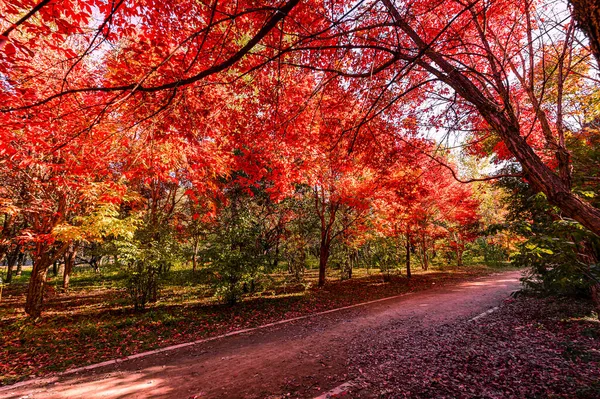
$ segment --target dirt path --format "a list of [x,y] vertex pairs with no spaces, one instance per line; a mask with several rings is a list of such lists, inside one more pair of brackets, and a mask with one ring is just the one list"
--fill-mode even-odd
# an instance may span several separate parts
[[383,326],[393,320],[406,322],[406,333],[435,325],[469,319],[497,305],[511,292],[519,288],[520,271],[513,271],[493,275],[448,287],[424,291],[381,302],[279,325],[122,363],[117,366],[109,366],[79,374],[44,380],[23,386],[0,390],[0,399],[33,398],[38,399],[59,398],[247,398],[314,397],[346,381],[347,350],[349,342],[375,326]]

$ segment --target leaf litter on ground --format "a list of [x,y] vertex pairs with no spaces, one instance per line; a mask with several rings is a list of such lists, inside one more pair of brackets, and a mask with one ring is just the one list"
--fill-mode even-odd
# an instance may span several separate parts
[[401,327],[393,324],[382,329],[370,332],[353,343],[349,363],[351,378],[355,380],[354,388],[346,394],[353,398],[470,398],[508,399],[513,398],[572,398],[587,399],[600,398],[600,323],[591,303],[580,299],[522,297],[506,300],[498,310],[475,321],[465,321],[417,331],[411,334],[396,334]]

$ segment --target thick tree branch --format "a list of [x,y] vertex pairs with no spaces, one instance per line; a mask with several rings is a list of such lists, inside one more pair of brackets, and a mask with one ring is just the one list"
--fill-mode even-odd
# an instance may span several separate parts
[[25,22],[34,15],[42,8],[53,0],[41,0],[37,5],[21,18],[4,31],[5,32],[0,33],[0,47],[7,40],[9,35],[18,27]]
[[231,56],[225,60],[190,77],[155,86],[144,86],[137,82],[124,85],[108,87],[91,87],[67,90],[52,95],[41,101],[22,107],[4,109],[0,111],[4,113],[19,110],[28,109],[45,104],[55,99],[72,94],[94,92],[107,92],[130,91],[134,90],[138,92],[152,93],[169,89],[173,89],[191,84],[199,81],[207,77],[223,71],[234,65],[250,52],[253,48],[273,30],[282,19],[286,17],[293,8],[298,4],[300,0],[289,0],[284,6],[276,10],[259,31],[241,48]]

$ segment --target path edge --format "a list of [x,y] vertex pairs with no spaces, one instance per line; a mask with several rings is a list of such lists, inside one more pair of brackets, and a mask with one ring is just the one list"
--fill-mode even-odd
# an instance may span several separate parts
[[[328,310],[269,323],[255,327],[247,328],[233,331],[216,336],[178,344],[130,355],[125,357],[117,358],[97,363],[70,369],[44,377],[34,378],[18,382],[13,384],[0,387],[0,392],[4,392],[30,385],[37,384],[47,384],[56,382],[62,377],[108,366],[115,365],[131,360],[142,358],[161,353],[168,352],[209,342],[233,336],[245,334],[280,325],[286,324],[319,316],[387,301],[415,294],[415,292],[407,292],[401,294],[369,301]],[[487,278],[509,272],[499,272],[477,277],[473,281],[482,278]],[[458,283],[464,283],[464,281]]]
[[269,323],[255,327],[247,328],[234,331],[216,336],[178,344],[130,355],[125,357],[117,358],[97,363],[70,369],[44,377],[30,379],[0,387],[0,392],[3,392],[22,387],[38,383],[51,383],[57,381],[61,377],[82,372],[96,369],[112,365],[117,365],[127,361],[146,357],[164,352],[168,352],[183,348],[197,345],[233,336],[235,336],[293,322],[320,316],[341,311],[365,306],[376,303],[387,301],[414,294],[414,292],[409,292],[401,294],[378,299],[328,310]]

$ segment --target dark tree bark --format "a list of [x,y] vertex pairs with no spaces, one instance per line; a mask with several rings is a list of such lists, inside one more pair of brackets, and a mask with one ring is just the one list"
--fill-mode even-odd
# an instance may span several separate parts
[[325,194],[322,188],[320,193],[318,188],[314,189],[315,208],[320,221],[320,235],[321,233],[318,257],[319,257],[319,272],[318,287],[324,287],[326,280],[326,272],[328,260],[330,255],[331,245],[335,235],[333,231],[337,213],[339,208],[339,203],[327,202]]
[[25,307],[25,311],[30,317],[35,318],[40,317],[43,304],[43,297],[44,287],[46,280],[46,275],[48,268],[52,263],[47,256],[41,256],[33,259],[33,264],[32,271],[28,288],[27,298]]
[[330,245],[331,243],[324,234],[321,239],[321,243],[319,253],[319,275],[318,286],[321,287],[325,285],[326,279],[326,271],[328,260],[330,253]]
[[276,270],[279,264],[280,250],[280,242],[279,238],[277,238],[275,246],[275,253],[272,266],[273,269]]
[[458,245],[456,249],[457,262],[457,266],[459,267],[463,266],[463,250]]
[[197,237],[194,237],[193,251],[192,258],[192,266],[193,272],[196,272],[197,268],[197,256],[199,244],[199,237],[195,236]]
[[353,271],[354,268],[357,267],[358,261],[358,251],[354,250],[352,250],[348,255],[346,262],[346,275],[347,279],[352,279]]
[[[453,89],[457,94],[476,108],[478,112],[498,135],[515,158],[521,165],[525,176],[532,186],[545,194],[550,203],[560,208],[564,215],[577,221],[594,233],[600,236],[600,210],[596,208],[572,192],[568,181],[565,181],[548,166],[540,158],[522,135],[518,117],[511,102],[505,99],[503,103],[498,103],[477,86],[469,75],[457,68],[445,55],[438,52],[418,34],[402,16],[391,0],[382,0],[392,15],[396,24],[413,42],[416,47],[422,52],[423,56],[416,59],[412,58],[409,61],[415,63]],[[508,96],[507,90],[501,81],[497,81],[498,91]],[[591,0],[584,3],[595,3]]]
[[570,0],[572,7],[572,15],[576,22],[579,29],[588,37],[590,44],[590,48],[599,66],[600,66],[600,2],[597,0]]
[[406,264],[407,278],[411,278],[411,250],[410,237],[410,233],[406,233]]
[[93,269],[95,273],[99,273],[100,271],[100,263],[102,260],[102,256],[91,255],[89,263]]
[[23,252],[21,252],[18,257],[17,259],[17,263],[16,276],[21,276],[22,272],[22,267],[26,259],[26,254]]
[[424,233],[422,233],[421,236],[421,246],[423,262],[422,264],[423,270],[428,270],[429,265],[429,261],[427,249],[427,241]]
[[62,287],[64,291],[67,291],[69,288],[71,274],[75,263],[76,251],[75,243],[71,243],[69,247],[64,256],[64,261],[63,282]]
[[[12,231],[13,221],[13,217],[9,214],[4,214],[4,220],[2,228],[0,235],[1,241],[7,242],[11,235]],[[9,252],[10,248],[10,244],[0,244],[0,262],[4,256]]]
[[21,247],[20,245],[16,245],[8,254],[6,257],[7,265],[7,273],[5,282],[7,283],[11,283],[13,277],[13,273],[14,267],[17,263],[20,252]]
[[64,244],[56,248],[52,248],[48,245],[44,243],[38,243],[32,256],[33,260],[32,271],[28,287],[27,297],[25,307],[25,311],[31,318],[37,318],[41,316],[43,301],[44,288],[46,281],[47,271],[54,261],[61,257],[68,248],[68,244]]

